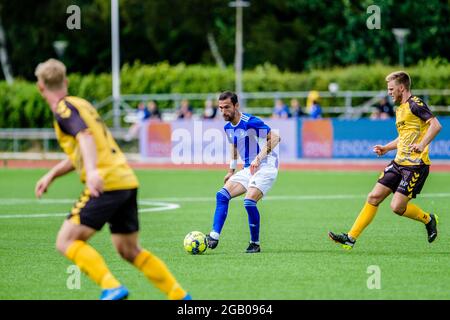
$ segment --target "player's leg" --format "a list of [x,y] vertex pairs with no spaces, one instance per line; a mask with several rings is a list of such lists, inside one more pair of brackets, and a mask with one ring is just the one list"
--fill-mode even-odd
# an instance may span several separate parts
[[329,238],[337,243],[341,244],[344,249],[352,249],[357,239],[366,227],[370,224],[377,212],[379,204],[394,191],[396,190],[402,178],[401,172],[399,166],[393,161],[391,161],[381,174],[376,184],[372,190],[368,195],[367,199],[352,227],[348,233],[339,233],[341,234],[330,232],[328,234]]
[[367,226],[371,223],[377,212],[379,204],[383,202],[392,192],[392,190],[384,185],[377,182],[372,191],[368,194],[367,199],[363,207],[348,234],[352,239],[356,240]]
[[234,175],[228,180],[223,188],[216,193],[216,206],[214,215],[213,224],[211,232],[207,236],[208,246],[211,250],[217,247],[220,235],[226,219],[227,218],[229,202],[232,198],[239,196],[246,192],[246,187],[248,183],[249,177],[249,173],[247,168],[238,172]]
[[86,189],[82,194],[72,209],[67,219],[62,226],[57,238],[57,246],[58,250],[71,260],[95,282],[103,289],[100,299],[112,300],[127,298],[128,292],[112,274],[108,268],[102,256],[92,247],[86,242],[95,232],[100,230],[107,221],[114,213],[122,200],[119,192],[105,192],[96,198],[90,197],[90,192]]
[[353,225],[348,233],[334,233],[330,231],[328,234],[329,238],[337,243],[341,244],[343,248],[347,250],[352,249],[357,239],[366,227],[371,223],[377,212],[379,204],[384,201],[384,199],[392,193],[392,189],[378,182],[377,182],[372,191],[368,194],[367,199],[365,203]]
[[263,197],[263,193],[258,188],[254,187],[250,187],[247,192],[245,196],[244,202],[244,206],[247,212],[248,216],[248,220],[250,232],[250,242],[248,248],[246,249],[246,253],[255,253],[260,252],[260,243],[259,239],[260,229],[260,216],[259,211],[257,207],[257,202]]
[[391,203],[391,208],[394,213],[421,222],[425,224],[428,236],[428,242],[433,242],[437,236],[437,215],[426,212],[416,205],[410,202],[411,198],[415,198],[418,193],[420,193],[428,175],[429,169],[428,165],[414,171],[406,170],[402,170],[403,174],[402,182],[395,193]]
[[278,172],[277,168],[270,166],[263,165],[258,170],[250,179],[249,186],[244,199],[244,206],[247,212],[250,232],[250,242],[248,248],[246,249],[246,253],[255,253],[260,252],[260,214],[257,205],[258,201],[271,189],[276,179]]
[[397,191],[394,195],[390,205],[393,212],[398,215],[406,217],[426,224],[430,222],[431,218],[429,213],[427,213],[417,206],[409,202],[410,201],[409,197]]
[[96,230],[87,226],[75,223],[69,220],[65,220],[59,231],[56,242],[57,250],[60,252],[73,262],[92,280],[104,290],[121,287],[121,284],[112,274],[108,268],[102,256],[92,247],[86,242],[96,231]]
[[[159,289],[166,294],[169,299],[172,300],[190,299],[190,295],[182,288],[162,260],[147,250],[139,246],[138,241],[138,231],[127,234],[112,233],[112,241],[116,249],[123,259],[131,263],[138,269]],[[117,219],[115,222],[115,228],[119,227]]]

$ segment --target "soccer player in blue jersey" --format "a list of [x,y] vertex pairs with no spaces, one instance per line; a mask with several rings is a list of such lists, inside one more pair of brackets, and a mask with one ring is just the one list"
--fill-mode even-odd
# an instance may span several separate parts
[[[231,158],[229,171],[224,178],[224,187],[216,193],[216,207],[212,230],[207,236],[209,248],[213,249],[217,247],[220,235],[228,213],[228,205],[230,200],[245,193],[244,206],[248,214],[248,219],[250,230],[250,242],[246,252],[251,253],[260,252],[260,241],[259,237],[260,223],[260,215],[256,203],[269,191],[276,179],[278,172],[278,155],[273,151],[280,141],[280,137],[274,132],[260,119],[252,115],[240,112],[238,98],[234,92],[225,91],[219,97],[219,107],[224,119],[227,123],[224,128],[226,135],[231,146]],[[244,164],[244,168],[236,173],[238,153]]]

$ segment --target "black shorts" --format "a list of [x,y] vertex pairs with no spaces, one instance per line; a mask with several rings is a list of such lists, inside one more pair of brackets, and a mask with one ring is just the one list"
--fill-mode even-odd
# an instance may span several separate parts
[[139,230],[137,202],[137,189],[110,191],[104,192],[97,198],[89,196],[87,189],[81,195],[79,199],[73,207],[67,219],[77,224],[82,224],[97,230],[101,230],[105,223],[108,221],[111,233],[118,233],[127,234],[135,232]]
[[429,165],[422,164],[415,166],[405,166],[399,165],[393,160],[384,170],[377,182],[391,189],[394,193],[398,192],[411,198],[415,198],[417,194],[421,191],[429,173]]

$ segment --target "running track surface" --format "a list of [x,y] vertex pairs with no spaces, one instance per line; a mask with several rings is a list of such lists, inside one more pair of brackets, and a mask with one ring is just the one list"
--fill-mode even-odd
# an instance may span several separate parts
[[[390,158],[385,161],[356,161],[352,160],[348,161],[342,160],[316,160],[302,161],[290,163],[285,163],[280,165],[280,170],[317,171],[381,171],[390,163]],[[221,169],[226,170],[228,166],[215,164],[211,165],[201,164],[184,164],[162,163],[134,162],[130,162],[131,166],[136,169],[159,169],[163,170],[167,169],[184,170],[208,170]],[[56,164],[59,160],[4,160],[0,162],[0,168],[50,168]],[[450,162],[441,162],[435,161],[431,166],[430,171],[439,172],[450,172]]]

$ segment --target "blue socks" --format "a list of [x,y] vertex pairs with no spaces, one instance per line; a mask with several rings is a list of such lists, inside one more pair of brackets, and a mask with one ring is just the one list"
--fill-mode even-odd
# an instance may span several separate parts
[[247,210],[248,215],[248,219],[250,230],[251,238],[251,242],[259,244],[259,240],[260,220],[260,216],[259,212],[257,208],[257,202],[253,200],[249,199],[245,199],[244,202],[245,209]]
[[[216,195],[216,208],[215,212],[214,217],[213,227],[210,235],[213,239],[218,240],[226,219],[227,217],[229,202],[231,197],[228,191],[223,187]],[[260,219],[260,215],[257,206],[257,202],[253,200],[249,199],[244,199],[244,205],[247,212],[251,238],[251,242],[259,244]]]
[[228,211],[228,207],[231,197],[228,191],[224,188],[223,188],[217,192],[216,197],[216,208],[214,216],[213,229],[210,235],[214,238],[217,237],[216,240],[218,240],[218,236],[222,229],[226,219]]

